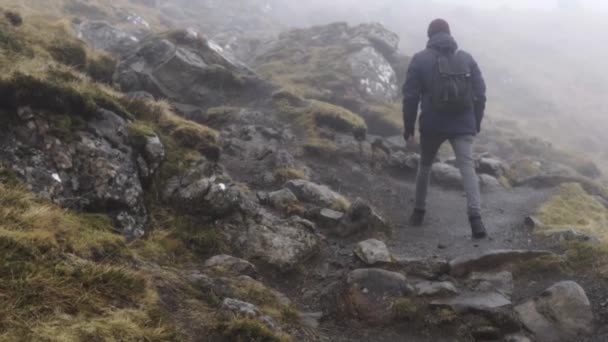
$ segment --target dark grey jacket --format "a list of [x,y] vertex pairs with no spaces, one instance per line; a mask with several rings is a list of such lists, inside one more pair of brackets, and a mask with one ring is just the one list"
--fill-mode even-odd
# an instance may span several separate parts
[[458,45],[452,36],[446,33],[440,33],[433,36],[429,41],[426,49],[418,53],[412,58],[408,71],[406,81],[403,88],[403,113],[406,138],[414,134],[419,105],[421,106],[420,129],[421,134],[444,134],[449,136],[458,135],[475,135],[479,133],[484,113],[486,100],[486,86],[481,72],[476,62],[472,56],[465,52],[466,56],[470,59],[470,67],[473,85],[474,105],[471,109],[460,113],[435,111],[432,107],[429,91],[432,82],[434,69],[436,65],[436,56],[430,49],[452,53],[458,50]]

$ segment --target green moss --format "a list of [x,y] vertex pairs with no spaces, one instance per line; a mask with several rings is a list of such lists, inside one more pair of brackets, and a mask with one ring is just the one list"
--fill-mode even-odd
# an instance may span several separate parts
[[22,106],[29,106],[35,109],[39,109],[48,111],[59,114],[68,114],[74,116],[79,116],[85,118],[92,118],[96,113],[99,107],[107,109],[126,118],[132,117],[126,110],[109,95],[99,90],[94,90],[80,89],[68,83],[55,82],[51,80],[32,76],[17,72],[9,77],[0,79],[0,95],[3,97],[0,100],[0,106],[14,110]]
[[283,168],[278,168],[274,170],[274,176],[278,183],[284,183],[290,180],[304,179],[308,178],[305,171],[301,169],[289,167],[281,167]]
[[438,326],[447,325],[457,323],[460,319],[459,315],[451,308],[441,308],[434,310],[427,315],[425,319],[425,323],[431,327]]
[[562,185],[558,194],[542,205],[535,216],[544,224],[544,228],[540,228],[539,232],[545,232],[557,231],[567,229],[574,229],[580,232],[590,234],[608,242],[608,212],[603,205],[596,199],[585,191],[582,186],[576,183],[571,183]]
[[260,322],[252,319],[244,318],[237,318],[228,322],[219,324],[215,329],[216,333],[220,335],[225,341],[236,342],[288,342],[292,340],[286,336],[280,336],[274,333]]
[[210,257],[211,256],[228,252],[228,248],[223,235],[219,228],[205,226],[198,223],[192,218],[186,216],[182,216],[174,219],[175,234],[193,253],[202,258]]
[[110,84],[113,82],[113,77],[116,67],[117,63],[112,57],[105,55],[101,54],[97,56],[88,60],[86,72],[94,81]]
[[528,277],[535,277],[549,275],[568,274],[569,270],[566,262],[561,256],[554,255],[536,258],[514,265],[513,273],[517,276]]
[[142,138],[146,138],[155,137],[156,135],[154,128],[148,123],[140,121],[133,121],[128,124],[128,128],[129,136],[136,139]]
[[255,280],[246,278],[242,279],[238,279],[232,286],[233,294],[237,299],[263,307],[268,308],[282,309],[285,308],[281,304],[276,292],[263,285],[263,284]]
[[83,42],[75,41],[69,39],[55,40],[47,49],[51,55],[56,61],[65,65],[73,67],[80,70],[84,70],[87,65],[87,55],[86,48]]
[[402,321],[410,321],[415,319],[418,313],[419,309],[415,303],[411,299],[405,298],[397,299],[393,305],[393,314],[396,319]]

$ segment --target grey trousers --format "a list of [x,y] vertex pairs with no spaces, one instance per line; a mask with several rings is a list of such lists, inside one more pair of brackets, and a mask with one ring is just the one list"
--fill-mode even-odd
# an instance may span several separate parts
[[463,184],[467,200],[468,210],[467,210],[469,217],[481,216],[481,200],[479,180],[475,170],[475,164],[473,156],[473,147],[475,139],[474,135],[465,135],[452,137],[437,135],[423,135],[421,137],[421,160],[419,165],[416,183],[416,191],[415,208],[419,210],[425,210],[426,206],[426,201],[432,166],[440,147],[445,141],[449,141],[455,153],[457,165],[461,173],[463,180]]

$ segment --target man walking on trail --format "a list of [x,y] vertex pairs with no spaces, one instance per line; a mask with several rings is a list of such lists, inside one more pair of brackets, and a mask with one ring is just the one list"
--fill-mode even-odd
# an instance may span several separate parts
[[444,142],[449,141],[456,155],[457,165],[461,172],[468,205],[468,212],[473,238],[479,239],[488,236],[481,217],[481,199],[478,178],[475,171],[473,155],[473,146],[475,137],[480,131],[485,108],[486,96],[486,86],[479,67],[471,55],[461,50],[452,36],[449,25],[444,19],[435,19],[428,28],[429,41],[426,49],[416,54],[411,61],[403,90],[404,98],[403,108],[405,132],[404,139],[413,144],[419,104],[421,108],[420,132],[421,159],[417,173],[415,208],[409,223],[414,226],[422,226],[426,210],[426,199],[432,165],[439,149]]

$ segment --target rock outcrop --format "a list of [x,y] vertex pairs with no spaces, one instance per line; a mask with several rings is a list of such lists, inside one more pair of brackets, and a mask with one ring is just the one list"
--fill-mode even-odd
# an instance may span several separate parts
[[149,137],[149,141],[142,153],[131,145],[126,120],[115,113],[100,108],[93,118],[83,121],[80,126],[69,127],[62,131],[58,123],[64,120],[72,124],[71,118],[57,115],[51,115],[22,106],[17,113],[18,121],[12,126],[4,127],[0,145],[0,160],[12,166],[13,171],[23,180],[32,191],[59,204],[64,207],[98,213],[109,213],[115,220],[117,230],[121,231],[129,237],[139,237],[143,235],[147,218],[142,181],[152,174],[164,158],[163,148],[157,137]]
[[266,87],[249,68],[229,59],[222,55],[221,50],[195,32],[190,30],[171,32],[149,38],[141,42],[136,52],[120,62],[115,79],[123,91],[147,91],[156,97],[169,99],[178,103],[189,104],[206,108],[238,102],[240,100],[251,102],[256,100],[256,96],[269,91]]

